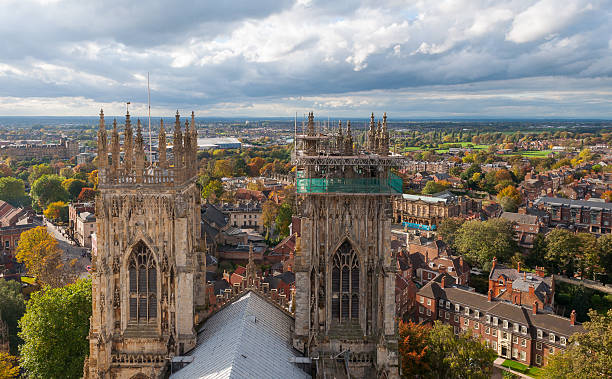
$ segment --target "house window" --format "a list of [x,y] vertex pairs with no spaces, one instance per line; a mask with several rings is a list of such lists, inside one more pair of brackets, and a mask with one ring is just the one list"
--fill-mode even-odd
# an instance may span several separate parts
[[459,322],[459,316],[458,315],[454,315],[454,320],[455,322]]
[[493,350],[497,351],[497,343],[498,342],[494,341],[493,340],[492,345]]
[[555,335],[552,333],[550,333],[549,337],[549,341],[551,342],[555,342]]
[[508,329],[508,322],[507,320],[503,320],[503,327],[504,329]]
[[536,354],[536,363],[537,365],[541,365],[542,363],[542,356],[538,354]]
[[522,361],[526,361],[526,353],[525,351],[521,351],[520,354],[520,358]]
[[542,343],[538,341],[537,343],[536,341],[536,349],[538,350],[542,350]]
[[469,307],[465,307],[465,315],[468,316],[469,316],[470,312],[470,311]]
[[490,315],[486,315],[486,323],[490,323],[491,321],[491,317]]
[[506,340],[508,339],[508,333],[504,332],[503,333],[502,338]]
[[443,307],[444,303],[444,301],[445,300],[441,299],[439,301],[439,306],[442,307]]
[[455,311],[458,312],[460,311],[460,306],[459,304],[455,304]]
[[445,312],[445,319],[447,319],[448,320],[450,316],[449,312]]
[[438,314],[441,319],[443,317],[443,313],[445,313],[441,310],[440,309]]
[[153,256],[149,249],[143,242],[139,242],[133,249],[128,261],[129,289],[129,318],[131,322],[144,323],[154,322],[157,317],[157,266]]
[[554,347],[551,346],[549,349],[549,353],[552,354],[554,354]]
[[543,337],[543,333],[542,330],[538,329],[537,332],[537,338],[541,338]]
[[522,339],[521,341],[521,345],[522,347],[526,347],[527,343],[526,344],[526,339]]
[[459,328],[456,326],[454,326],[454,334],[458,335],[459,333]]
[[496,326],[498,325],[498,319],[497,317],[493,317],[493,325]]
[[419,313],[423,314],[424,312],[424,308],[420,306],[419,307]]
[[6,249],[10,248],[10,241],[6,240],[8,241],[5,241],[5,247]]
[[560,341],[561,345],[565,346],[566,344],[566,338],[564,337],[560,337]]
[[519,330],[519,324],[514,323],[513,325],[513,329],[515,333],[516,331],[518,334]]
[[512,349],[512,357],[516,359],[517,357],[518,359],[518,350],[516,349]]
[[496,337],[497,335],[497,329],[493,329],[492,332],[492,336]]
[[351,319],[355,320],[359,319],[359,300],[360,268],[358,256],[349,243],[346,240],[339,248],[333,256],[332,263],[332,318],[341,321]]
[[475,318],[479,318],[480,315],[478,310],[475,310],[474,312],[474,316]]
[[451,305],[449,301],[446,301],[446,309],[450,309],[450,305]]
[[479,329],[479,324],[480,323],[476,322],[474,324],[474,329],[477,330]]
[[432,310],[428,309],[426,311],[427,316],[431,316],[431,311]]
[[513,343],[518,344],[518,338],[517,336],[513,336]]
[[427,305],[430,306],[431,306],[431,299],[427,299]]
[[522,334],[526,334],[527,332],[527,327],[525,326],[521,326],[521,332]]
[[490,327],[486,327],[485,332],[488,336],[490,333]]
[[423,304],[424,302],[424,297],[421,296],[420,299],[420,303]]
[[463,321],[464,326],[469,326],[469,320],[468,319],[464,319],[464,323]]

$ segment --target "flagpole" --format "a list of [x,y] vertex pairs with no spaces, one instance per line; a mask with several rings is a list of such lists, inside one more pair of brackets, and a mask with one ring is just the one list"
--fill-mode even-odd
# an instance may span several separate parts
[[152,143],[151,122],[151,114],[150,95],[149,74],[149,72],[147,72],[147,81],[148,101],[148,119],[149,139],[149,153],[150,163],[151,167],[153,165],[152,152]]

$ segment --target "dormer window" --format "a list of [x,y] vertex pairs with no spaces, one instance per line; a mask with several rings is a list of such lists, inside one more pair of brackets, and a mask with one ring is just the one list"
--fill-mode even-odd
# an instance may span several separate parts
[[459,304],[455,304],[455,311],[458,312],[460,311],[460,306]]
[[552,333],[550,333],[549,336],[549,341],[551,342],[555,342],[555,335]]
[[465,315],[468,316],[470,315],[470,311],[469,307],[466,307],[465,310]]
[[486,323],[490,323],[491,321],[491,317],[490,315],[486,315]]
[[506,329],[508,328],[508,322],[507,320],[503,320],[503,328]]
[[444,303],[444,301],[445,300],[441,299],[439,301],[439,306],[442,307],[443,307]]
[[560,341],[561,345],[565,346],[566,344],[566,338],[564,337],[560,337]]
[[480,314],[479,316],[479,312],[480,311],[476,310],[474,312],[474,317],[479,318]]
[[493,317],[493,325],[497,326],[498,324],[498,319],[497,317]]
[[519,330],[519,324],[515,323],[513,326],[514,332],[517,332],[518,334]]
[[522,334],[526,334],[527,332],[527,327],[525,326],[521,326],[521,332]]
[[450,307],[451,303],[448,301],[446,301],[446,309],[450,309]]
[[541,329],[538,329],[537,332],[537,338],[541,338],[543,337],[543,333]]

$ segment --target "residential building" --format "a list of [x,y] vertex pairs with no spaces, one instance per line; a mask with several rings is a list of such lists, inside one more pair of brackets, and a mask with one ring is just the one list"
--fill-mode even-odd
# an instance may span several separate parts
[[554,227],[559,226],[573,229],[579,231],[588,232],[598,234],[606,234],[612,232],[612,203],[607,203],[602,199],[580,200],[575,200],[551,197],[541,197],[532,203],[535,207],[546,212],[547,216],[545,221],[547,221],[549,226]]
[[85,247],[92,247],[92,236],[96,230],[96,219],[95,214],[88,212],[82,212],[77,215],[75,222],[74,236],[79,245]]
[[253,229],[260,232],[263,231],[262,214],[262,207],[260,202],[240,202],[235,204],[225,204],[221,207],[221,211],[227,214],[229,224],[234,227]]
[[61,138],[59,142],[54,144],[44,143],[41,141],[26,141],[23,143],[16,143],[4,146],[0,146],[0,156],[8,157],[14,160],[30,160],[34,158],[41,159],[41,158],[60,159],[69,159],[75,156],[79,153],[79,146],[78,141],[71,139]]
[[567,348],[571,335],[583,331],[583,327],[576,322],[576,314],[573,310],[570,319],[551,314],[541,312],[536,302],[532,307],[494,300],[489,290],[489,296],[447,285],[442,274],[441,282],[431,281],[417,292],[417,312],[415,317],[421,322],[432,322],[438,320],[453,327],[456,334],[469,330],[495,351],[501,357],[514,360],[529,366],[545,366],[552,354]]
[[539,308],[551,312],[554,301],[554,292],[555,286],[553,278],[545,276],[544,268],[538,268],[535,273],[528,272],[520,270],[520,261],[517,269],[507,267],[497,263],[494,257],[489,277],[489,289],[494,299],[504,300],[514,304],[532,306],[537,303]]
[[533,247],[535,237],[541,232],[540,221],[536,215],[530,215],[522,213],[503,212],[500,217],[514,224],[515,238],[519,247],[525,251],[530,251]]

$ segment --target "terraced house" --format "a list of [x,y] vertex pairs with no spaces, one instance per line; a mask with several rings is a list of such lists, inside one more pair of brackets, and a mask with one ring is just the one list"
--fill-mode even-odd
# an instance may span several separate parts
[[570,319],[542,311],[536,302],[531,308],[503,301],[496,301],[491,290],[487,296],[453,286],[448,286],[446,274],[442,274],[417,291],[417,317],[419,322],[432,322],[436,320],[452,325],[456,334],[469,330],[481,339],[501,357],[514,360],[526,365],[541,366],[546,365],[551,354],[567,347],[570,336],[583,331],[583,327],[576,322],[576,314],[573,310]]

